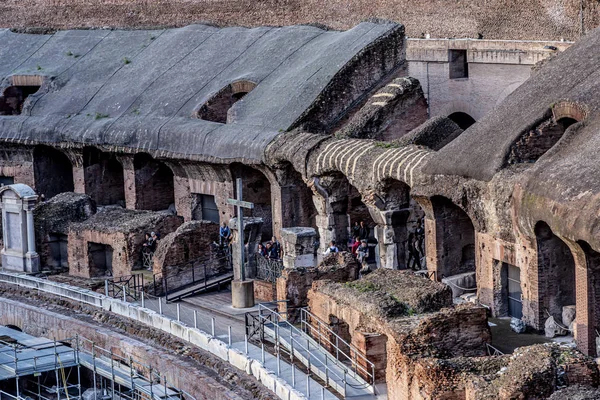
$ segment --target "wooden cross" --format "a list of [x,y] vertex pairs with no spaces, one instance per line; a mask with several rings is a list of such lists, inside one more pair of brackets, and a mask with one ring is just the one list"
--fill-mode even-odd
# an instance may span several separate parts
[[240,261],[240,280],[245,281],[244,261],[245,257],[244,232],[243,208],[252,209],[254,208],[254,203],[248,202],[242,200],[242,181],[241,177],[236,179],[237,195],[237,199],[227,199],[228,204],[233,205],[237,207],[238,225],[239,241],[240,255],[239,253]]

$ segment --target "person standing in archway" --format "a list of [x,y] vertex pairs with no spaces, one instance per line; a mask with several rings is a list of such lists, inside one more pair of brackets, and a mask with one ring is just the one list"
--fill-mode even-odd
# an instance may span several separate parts
[[369,232],[370,234],[369,228],[365,225],[364,221],[361,221],[360,224],[359,231],[359,235],[358,235],[360,240],[365,240],[369,238]]

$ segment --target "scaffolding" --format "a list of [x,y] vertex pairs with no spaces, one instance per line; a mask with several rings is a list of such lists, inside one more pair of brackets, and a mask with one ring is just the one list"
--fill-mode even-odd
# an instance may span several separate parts
[[7,327],[0,327],[0,400],[141,400],[196,400],[193,396],[169,385],[167,377],[155,368],[137,361],[134,357],[117,354],[112,350],[104,349],[93,342],[80,336],[60,341],[35,337]]

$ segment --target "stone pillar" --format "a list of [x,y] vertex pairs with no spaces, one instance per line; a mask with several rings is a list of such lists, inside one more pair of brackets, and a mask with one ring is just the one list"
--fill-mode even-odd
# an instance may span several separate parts
[[436,220],[431,219],[426,216],[424,220],[425,236],[425,249],[427,269],[429,273],[435,273],[436,280],[441,281],[441,276],[440,271],[441,267],[439,258],[437,231]]
[[72,164],[72,168],[74,189],[74,193],[86,194],[85,179],[85,172],[82,153],[74,150],[65,152]]
[[370,213],[377,225],[375,229],[375,237],[378,242],[378,266],[390,269],[403,269],[407,268],[406,261],[408,233],[406,224],[411,211],[407,209],[388,211],[382,211],[369,207]]
[[177,215],[184,217],[184,222],[192,221],[192,199],[189,180],[187,177],[183,176],[174,175],[174,190],[175,204]]
[[39,256],[36,251],[35,246],[35,230],[33,216],[33,209],[37,202],[38,197],[33,190],[29,186],[22,184],[15,184],[2,187],[0,190],[2,213],[2,220],[4,243],[4,247],[1,252],[2,256],[2,265],[5,269],[14,271],[34,273],[39,272]]
[[294,227],[281,229],[281,240],[283,251],[283,264],[285,268],[315,267],[316,263],[314,244],[316,237],[316,233],[315,229],[308,227]]
[[316,223],[320,239],[320,245],[319,252],[322,253],[326,250],[331,240],[335,240],[337,245],[340,250],[345,250],[348,238],[349,221],[347,213],[347,197],[339,198],[332,196],[324,197],[316,193],[313,197],[313,201],[317,210]]
[[573,333],[578,349],[587,355],[596,356],[594,312],[591,306],[593,304],[591,295],[593,292],[591,285],[590,269],[588,265],[586,255],[582,248],[577,244],[571,241],[567,241],[575,262],[576,313]]
[[[232,232],[233,237],[232,242],[232,259],[233,263],[234,279],[232,283],[232,306],[235,308],[246,308],[254,306],[254,283],[253,279],[256,275],[256,268],[255,251],[261,239],[261,233],[263,221],[262,218],[248,218],[244,217],[244,234],[240,235],[237,218],[232,218],[229,222],[229,226]],[[241,281],[241,264],[239,254],[241,245],[245,246],[245,280]]]
[[135,157],[132,155],[121,155],[117,157],[119,161],[123,167],[124,181],[125,203],[127,209],[135,210],[137,201],[136,191],[135,174],[135,170],[133,161]]

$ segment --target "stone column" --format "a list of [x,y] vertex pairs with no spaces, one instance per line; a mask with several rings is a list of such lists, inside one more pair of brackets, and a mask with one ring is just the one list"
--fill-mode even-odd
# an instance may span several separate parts
[[322,253],[326,250],[331,240],[335,240],[337,245],[340,250],[345,250],[346,245],[348,238],[349,221],[347,213],[347,196],[340,199],[333,196],[324,197],[316,193],[313,197],[313,201],[317,210],[316,223],[318,229],[320,240],[320,245],[319,252]]
[[375,237],[378,242],[378,246],[379,266],[390,269],[403,269],[407,268],[406,262],[408,231],[406,226],[410,211],[406,209],[390,211],[381,211],[373,207],[369,207],[370,213],[377,225],[375,229]]
[[124,181],[125,203],[127,209],[135,210],[137,201],[136,191],[135,174],[135,170],[133,160],[134,159],[133,155],[121,155],[117,157],[119,161],[123,167]]
[[281,229],[281,237],[283,252],[283,264],[285,268],[315,267],[316,265],[315,250],[313,245],[316,239],[316,233],[315,229],[308,227],[294,227]]
[[577,348],[585,354],[592,356],[596,356],[596,348],[594,327],[594,313],[592,307],[591,294],[593,290],[591,286],[591,276],[586,255],[581,247],[577,244],[571,241],[567,241],[573,256],[575,264],[576,312],[573,335],[577,344]]
[[175,204],[177,215],[184,217],[184,222],[192,221],[192,199],[190,185],[188,177],[182,176],[174,175],[174,184]]
[[[237,218],[232,218],[229,222],[229,226],[232,231],[233,236],[232,243],[232,255],[234,278],[232,285],[232,306],[235,308],[246,308],[254,306],[254,288],[253,279],[256,275],[256,267],[255,254],[257,246],[261,239],[261,233],[263,221],[262,218],[244,218],[244,234],[240,235]],[[239,254],[241,245],[245,246],[245,280],[241,281],[241,264]]]
[[65,152],[72,164],[73,181],[74,187],[74,192],[84,194],[86,193],[85,180],[85,172],[82,153],[74,150]]

